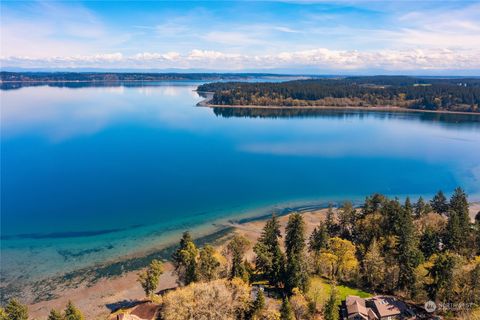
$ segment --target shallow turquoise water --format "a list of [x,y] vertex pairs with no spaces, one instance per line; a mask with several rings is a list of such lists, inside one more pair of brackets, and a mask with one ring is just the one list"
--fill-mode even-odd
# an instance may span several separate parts
[[22,275],[27,278],[46,276],[157,246],[176,238],[182,230],[202,226],[207,230],[216,221],[263,213],[276,207],[350,199],[360,200],[370,193],[379,192],[395,196],[428,196],[441,189],[449,193],[457,186],[464,187],[472,200],[480,200],[480,118],[414,113],[338,112],[309,113],[295,116],[279,113],[254,118],[252,112],[237,113],[194,106],[201,98],[194,90],[197,83],[179,82],[152,86],[63,88],[43,86],[1,91],[1,215],[2,279],[11,280]]

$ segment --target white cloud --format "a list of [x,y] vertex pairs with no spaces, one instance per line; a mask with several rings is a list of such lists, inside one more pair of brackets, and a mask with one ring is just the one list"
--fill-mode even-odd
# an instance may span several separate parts
[[177,52],[168,52],[163,54],[157,53],[153,53],[145,52],[143,53],[139,53],[130,58],[130,60],[139,61],[143,61],[141,60],[148,61],[152,61],[156,60],[163,61],[163,60],[170,61],[177,60],[180,58],[180,54]]
[[[48,2],[38,1],[15,10],[15,6],[2,6],[0,61],[1,67],[49,68],[77,67],[120,68],[195,68],[225,70],[312,67],[318,70],[354,70],[367,69],[404,70],[479,69],[480,35],[480,4],[472,2],[462,5],[444,4],[428,8],[424,5],[406,5],[398,3],[351,4],[352,10],[312,10],[296,11],[278,16],[273,11],[257,17],[251,23],[243,11],[243,18],[231,17],[199,6],[180,14],[149,15],[136,26],[123,22],[119,25],[103,18],[102,13],[76,3]],[[379,18],[379,21],[367,21],[369,17]]]
[[157,53],[147,52],[126,56],[121,53],[108,53],[92,55],[63,56],[48,58],[38,58],[25,56],[9,57],[1,57],[0,62],[3,67],[46,67],[61,68],[65,67],[132,68],[207,68],[221,70],[259,69],[280,68],[311,67],[321,70],[350,70],[377,69],[397,71],[418,69],[423,70],[445,70],[480,69],[480,50],[427,49],[362,51],[352,50],[332,50],[324,48],[298,51],[287,51],[269,55],[248,55],[208,50],[195,49],[183,55],[177,52]]

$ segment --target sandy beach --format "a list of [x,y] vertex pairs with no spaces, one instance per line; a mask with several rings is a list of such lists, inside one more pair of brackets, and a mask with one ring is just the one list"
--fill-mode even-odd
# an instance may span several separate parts
[[[103,277],[93,282],[84,281],[75,286],[59,286],[50,293],[58,297],[29,305],[29,310],[32,317],[36,319],[45,319],[51,309],[63,309],[68,300],[72,300],[85,314],[88,319],[104,319],[113,311],[121,307],[126,307],[144,299],[144,293],[137,281],[138,270],[126,272],[118,276],[108,277]],[[266,217],[259,217],[225,225],[225,232],[200,239],[200,242],[206,242],[208,238],[218,251],[222,250],[226,242],[230,239],[234,232],[242,234],[249,239],[252,245],[247,253],[247,259],[251,260],[253,256],[252,246],[260,235]],[[302,211],[307,227],[307,233],[311,232],[316,225],[323,219],[326,209],[314,209],[310,211]],[[160,280],[158,291],[176,287],[176,276],[172,273],[173,267],[171,263],[165,261],[165,271]],[[288,214],[279,217],[283,230],[288,219]]]
[[[128,307],[144,299],[144,293],[137,281],[138,270],[124,272],[120,275],[111,277],[103,277],[93,282],[85,281],[73,287],[59,287],[52,292],[57,298],[32,304],[28,307],[31,315],[34,319],[45,319],[51,308],[62,309],[70,299],[84,312],[87,319],[105,319],[113,311],[123,307]],[[208,242],[213,244],[219,252],[235,232],[241,234],[252,242],[246,256],[251,261],[254,257],[252,247],[260,235],[267,217],[263,216],[225,225],[227,231],[207,237],[203,237],[199,242],[204,243]],[[301,211],[306,223],[306,231],[309,235],[315,226],[325,218],[326,209],[313,209]],[[160,277],[159,291],[176,287],[176,277],[173,272],[173,267],[171,263],[165,261],[165,273]],[[480,202],[470,203],[470,215],[473,221],[475,216],[480,210]],[[282,233],[282,237],[288,218],[288,214],[279,217]]]

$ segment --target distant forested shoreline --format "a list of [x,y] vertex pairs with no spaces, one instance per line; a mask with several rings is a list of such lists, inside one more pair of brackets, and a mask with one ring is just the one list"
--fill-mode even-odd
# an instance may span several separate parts
[[13,72],[1,71],[0,76],[1,82],[66,82],[73,81],[82,82],[105,81],[153,81],[176,80],[204,80],[208,81],[225,80],[238,80],[247,78],[270,77],[292,77],[288,75],[284,75],[264,73],[178,73],[172,72],[168,73],[118,72]]
[[366,76],[364,77],[350,77],[342,78],[298,80],[275,83],[220,82],[210,83],[199,86],[197,90],[201,92],[214,92],[209,104],[216,106],[269,106],[302,107],[320,106],[335,107],[372,107],[385,106],[424,110],[441,111],[480,112],[480,78],[422,78],[402,76]]

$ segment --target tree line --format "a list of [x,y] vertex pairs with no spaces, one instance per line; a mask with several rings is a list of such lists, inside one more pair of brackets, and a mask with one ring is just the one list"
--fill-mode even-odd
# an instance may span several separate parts
[[[185,231],[172,258],[180,288],[163,295],[161,300],[164,319],[186,319],[190,311],[211,314],[210,304],[226,305],[231,319],[309,319],[320,312],[326,320],[337,320],[339,315],[336,285],[342,284],[364,289],[368,292],[391,294],[419,303],[429,300],[475,306],[480,305],[480,212],[476,215],[475,222],[470,221],[467,194],[458,187],[449,200],[441,190],[428,202],[421,197],[413,203],[408,197],[404,202],[378,194],[368,196],[361,208],[356,208],[348,201],[338,208],[330,206],[323,221],[308,236],[303,216],[299,213],[289,214],[283,241],[279,219],[274,214],[265,224],[262,232],[256,243],[252,244],[243,235],[235,234],[220,253],[209,245],[198,249],[190,234]],[[318,306],[307,294],[312,276],[319,276],[332,283],[332,290],[324,305]],[[162,270],[160,262],[154,260],[148,269],[140,273],[139,279],[147,295],[152,296],[158,283],[158,277]],[[254,299],[250,298],[251,285],[260,283],[271,290],[281,302],[279,310],[266,307],[264,292],[259,289]],[[249,261],[245,256],[248,249],[253,247],[254,259]],[[201,294],[203,299],[192,301],[192,297]],[[215,301],[208,299],[216,291]],[[222,301],[218,296],[219,291],[225,296]],[[467,310],[454,310],[459,313]]]
[[[330,206],[319,224],[307,235],[305,218],[299,213],[290,214],[284,230],[278,217],[274,215],[265,222],[261,234],[254,244],[239,233],[234,233],[220,251],[209,245],[198,248],[189,232],[184,232],[171,258],[180,288],[158,295],[157,289],[164,269],[162,261],[154,260],[138,274],[138,281],[149,298],[160,304],[160,318],[166,320],[195,319],[254,319],[289,320],[312,319],[320,313],[327,320],[339,320],[339,304],[338,285],[360,288],[368,292],[390,294],[421,304],[429,300],[460,306],[459,309],[442,311],[448,315],[461,316],[480,306],[480,211],[471,222],[467,194],[460,188],[456,188],[449,200],[441,190],[429,202],[421,197],[413,202],[408,197],[403,201],[376,194],[367,197],[361,207],[355,207],[349,201],[336,208]],[[29,315],[26,307],[13,298],[0,313],[0,320],[27,320]],[[319,306],[309,293],[312,277],[320,277],[332,285],[326,300]],[[84,320],[82,313],[70,301],[63,312],[51,310],[48,320]],[[247,258],[248,249],[253,249],[253,258]],[[272,299],[278,302],[278,307],[271,303]],[[263,290],[268,290],[268,300]]]
[[210,103],[214,105],[302,106],[353,106],[358,107],[381,106],[395,106],[415,109],[434,110],[445,110],[475,112],[479,112],[480,96],[480,79],[469,79],[426,79],[410,77],[351,77],[335,79],[321,79],[299,80],[275,83],[218,82],[205,84],[198,87],[197,90],[203,92],[215,92]]

